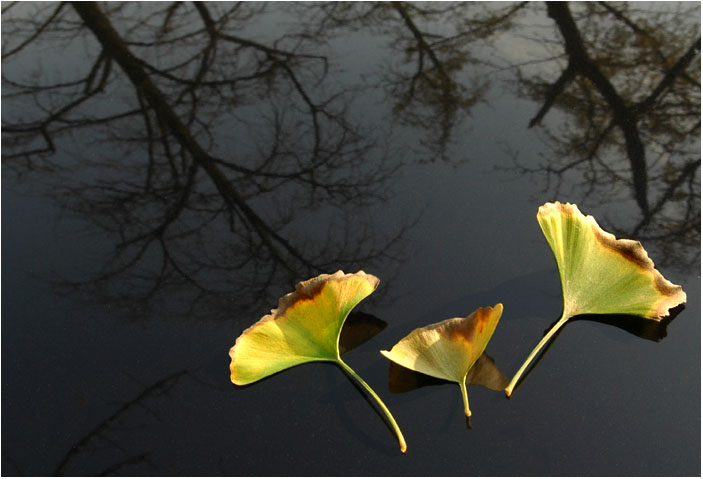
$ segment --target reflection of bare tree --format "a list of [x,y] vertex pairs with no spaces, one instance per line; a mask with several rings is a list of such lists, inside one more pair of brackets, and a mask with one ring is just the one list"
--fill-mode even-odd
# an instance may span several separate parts
[[548,162],[535,168],[520,167],[520,171],[546,175],[547,186],[559,196],[564,179],[571,178],[581,187],[584,199],[592,195],[601,202],[606,199],[624,200],[621,185],[628,185],[642,216],[627,228],[620,228],[618,233],[634,236],[658,247],[664,263],[692,264],[697,257],[700,238],[700,42],[698,12],[692,18],[689,9],[698,10],[699,6],[688,5],[681,12],[641,12],[634,4],[592,3],[579,5],[579,14],[575,19],[569,4],[548,1],[547,12],[554,21],[563,40],[567,64],[556,81],[524,76],[520,80],[526,95],[543,102],[529,126],[540,124],[552,107],[557,106],[566,114],[566,121],[557,128],[544,127],[554,151]]
[[422,135],[420,144],[428,150],[431,161],[438,158],[446,159],[446,151],[457,133],[457,128],[475,105],[482,100],[489,86],[489,80],[471,70],[484,62],[471,51],[474,45],[484,46],[493,37],[510,27],[512,18],[527,2],[497,6],[479,2],[446,2],[438,3],[416,2],[329,2],[304,7],[317,21],[315,32],[334,32],[340,29],[365,29],[379,33],[390,38],[390,45],[396,59],[387,65],[379,75],[382,86],[393,102],[395,119],[401,124],[412,127]]
[[[138,447],[125,440],[125,435],[131,431],[153,426],[156,422],[163,423],[160,401],[164,398],[170,401],[175,400],[177,404],[183,402],[182,392],[194,386],[219,391],[228,390],[232,387],[224,374],[221,381],[211,383],[207,378],[207,365],[202,365],[196,368],[179,370],[154,381],[145,384],[135,379],[139,386],[138,391],[127,400],[119,401],[110,414],[87,431],[69,447],[53,471],[53,475],[65,475],[77,470],[79,474],[89,474],[91,469],[103,471],[96,475],[119,475],[125,468],[132,466],[148,467],[154,471],[159,468],[151,461],[151,452],[139,451]],[[387,326],[386,322],[372,315],[358,311],[353,311],[346,320],[339,339],[340,355],[360,346],[378,334]],[[221,369],[226,372],[228,367],[224,362]],[[13,464],[16,469],[21,472],[19,465]],[[189,384],[185,387],[179,386],[184,382]],[[198,394],[202,394],[202,389],[198,389]],[[253,387],[250,385],[239,388]]]
[[[370,133],[374,125],[362,126],[349,114],[353,91],[326,83],[330,62],[316,46],[342,31],[365,29],[387,36],[397,59],[381,76],[400,122],[427,131],[422,140],[433,158],[443,157],[461,119],[482,96],[487,82],[467,70],[485,63],[471,48],[508,32],[525,3],[492,6],[460,3],[324,3],[292,6],[304,10],[308,18],[299,31],[278,33],[266,41],[247,35],[247,27],[262,18],[268,4],[108,3],[101,9],[93,4],[4,4],[3,9],[3,95],[3,168],[6,173],[44,172],[63,203],[121,238],[104,270],[89,282],[91,293],[97,288],[112,299],[155,299],[168,287],[181,289],[188,304],[211,304],[213,298],[226,299],[228,309],[272,303],[277,293],[267,294],[269,283],[291,283],[318,272],[397,258],[402,227],[375,244],[360,209],[386,198],[385,180],[398,168]],[[522,170],[544,177],[557,195],[566,179],[579,183],[584,196],[621,200],[621,184],[629,184],[643,215],[626,233],[658,245],[673,262],[690,263],[692,259],[673,251],[680,245],[695,251],[700,237],[699,87],[697,26],[672,30],[672,18],[691,18],[690,11],[648,14],[628,4],[590,3],[576,7],[549,2],[547,11],[557,27],[567,62],[557,79],[521,74],[522,92],[543,104],[529,125],[542,124],[554,106],[564,111],[568,119],[557,127],[543,126],[555,153],[547,164]],[[46,45],[91,60],[59,68],[50,62],[28,75],[24,64]],[[306,233],[301,226],[310,213],[326,217],[334,228]],[[104,154],[84,153],[88,143]],[[223,296],[239,290],[236,300]],[[228,243],[213,241],[226,235]]]
[[183,370],[172,374],[144,387],[136,396],[129,400],[123,402],[107,417],[76,442],[66,453],[54,470],[53,475],[64,475],[71,464],[82,454],[95,449],[113,449],[123,455],[128,455],[103,470],[99,475],[108,475],[117,474],[121,468],[129,465],[144,464],[154,467],[150,460],[150,452],[144,452],[132,455],[111,438],[112,433],[124,426],[124,421],[128,421],[126,416],[135,409],[139,408],[158,420],[157,412],[148,406],[149,401],[157,397],[168,395],[173,388],[177,385],[180,379],[191,374],[189,371]]
[[[267,45],[235,34],[260,13],[261,4],[107,4],[104,11],[96,4],[79,2],[70,6],[48,4],[27,18],[22,6],[11,4],[4,9],[3,95],[18,107],[3,115],[3,164],[5,171],[23,174],[30,170],[44,170],[63,177],[51,186],[67,207],[82,213],[121,238],[106,269],[88,283],[92,292],[96,286],[112,299],[154,298],[166,286],[187,287],[192,304],[204,304],[225,293],[232,309],[272,301],[266,294],[271,283],[290,283],[321,271],[397,258],[403,227],[386,235],[371,234],[357,208],[385,199],[384,182],[400,164],[392,162],[347,112],[349,99],[346,91],[326,91],[327,58],[304,52],[309,42],[282,36]],[[72,77],[51,82],[46,74],[24,79],[11,62],[57,38],[63,48],[76,49],[80,39],[93,60],[61,74]],[[59,142],[80,152],[80,143],[95,142],[104,154],[66,161],[54,155]],[[328,217],[330,231],[301,232],[295,221],[314,212]],[[37,105],[26,111],[18,105]],[[227,244],[213,240],[227,236]],[[115,286],[120,277],[128,280]]]

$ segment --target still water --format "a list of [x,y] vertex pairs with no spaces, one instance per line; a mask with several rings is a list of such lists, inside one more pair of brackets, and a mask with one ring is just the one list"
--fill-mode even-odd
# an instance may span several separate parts
[[[2,473],[12,475],[700,475],[700,5],[696,3],[253,3],[23,3],[2,4],[2,418]],[[415,328],[501,302],[506,310],[486,351],[509,379],[562,310],[560,283],[554,259],[535,219],[539,205],[552,200],[575,203],[616,236],[640,240],[662,274],[687,292],[686,307],[658,329],[646,320],[617,317],[575,319],[565,326],[509,400],[500,392],[469,385],[473,427],[468,430],[457,385],[442,382],[400,392],[389,387],[389,361],[379,355]],[[240,333],[270,310],[298,281],[338,270],[365,270],[381,278],[379,289],[356,309],[372,317],[375,335],[343,357],[383,398],[405,434],[409,451],[403,455],[377,407],[333,364],[307,363],[241,389],[230,384],[228,351]]]

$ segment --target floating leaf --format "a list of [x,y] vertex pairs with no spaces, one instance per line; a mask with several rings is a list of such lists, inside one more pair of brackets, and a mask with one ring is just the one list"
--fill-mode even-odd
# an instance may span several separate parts
[[657,321],[669,316],[669,310],[685,302],[686,296],[681,287],[670,282],[661,275],[639,242],[625,239],[616,239],[614,235],[602,230],[592,216],[584,216],[574,204],[547,203],[540,207],[537,217],[540,226],[555,256],[560,276],[564,302],[563,313],[560,319],[533,350],[506,389],[509,398],[515,386],[529,364],[553,335],[568,319],[580,314],[616,314],[633,315]]
[[466,417],[471,416],[466,388],[467,375],[481,355],[494,332],[503,310],[502,303],[492,307],[480,308],[464,318],[452,318],[414,330],[399,342],[389,351],[380,351],[383,355],[392,361],[406,368],[434,377],[457,383],[461,390]]
[[242,333],[230,351],[231,362],[230,367],[232,382],[237,385],[249,384],[288,368],[308,362],[323,361],[336,363],[348,374],[360,383],[377,402],[386,415],[398,438],[402,453],[406,451],[406,442],[393,416],[380,398],[366,382],[341,359],[339,348],[339,337],[346,318],[354,307],[377,288],[380,279],[362,271],[355,274],[344,274],[341,270],[331,275],[325,274],[297,284],[295,291],[282,297],[277,308]]

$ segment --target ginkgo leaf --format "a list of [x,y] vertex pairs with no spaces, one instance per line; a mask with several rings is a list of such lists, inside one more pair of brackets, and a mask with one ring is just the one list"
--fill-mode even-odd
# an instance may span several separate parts
[[249,384],[291,367],[308,362],[323,361],[336,363],[348,374],[360,383],[377,402],[387,417],[397,436],[402,453],[407,449],[404,438],[393,416],[380,398],[366,382],[341,359],[339,348],[339,337],[346,318],[355,306],[374,291],[379,283],[379,278],[361,271],[354,274],[344,274],[341,270],[331,275],[325,274],[297,284],[295,291],[282,297],[277,308],[242,333],[230,351],[230,362],[231,381],[237,385]]
[[529,364],[553,335],[568,319],[580,314],[612,314],[633,315],[657,321],[669,316],[669,310],[685,302],[687,297],[681,286],[673,284],[662,276],[639,242],[626,239],[616,239],[614,235],[601,229],[592,216],[584,216],[575,204],[554,202],[541,206],[537,215],[538,222],[554,254],[560,275],[564,304],[561,318],[539,343],[505,389],[509,398],[515,386]]
[[471,416],[466,388],[467,375],[485,349],[494,332],[504,308],[500,303],[492,307],[480,308],[464,318],[452,318],[414,330],[392,347],[390,351],[380,351],[384,356],[403,367],[434,377],[457,383],[461,390],[466,416]]

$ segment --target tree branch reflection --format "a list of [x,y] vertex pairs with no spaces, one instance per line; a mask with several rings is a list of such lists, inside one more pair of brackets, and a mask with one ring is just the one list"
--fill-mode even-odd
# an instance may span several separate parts
[[[81,454],[89,450],[98,443],[107,443],[109,448],[113,448],[125,453],[121,447],[110,439],[110,433],[117,429],[123,417],[138,406],[144,411],[152,415],[158,420],[156,413],[145,405],[150,399],[170,394],[172,389],[176,386],[181,378],[190,375],[189,371],[183,370],[172,374],[144,387],[136,396],[129,400],[122,402],[111,414],[82,437],[74,444],[68,450],[54,470],[52,475],[59,476],[65,474],[69,465],[75,461]],[[105,473],[118,470],[125,465],[137,463],[144,463],[153,467],[149,459],[151,453],[145,452],[122,460],[105,469]]]
[[545,181],[547,190],[558,197],[567,187],[584,201],[593,198],[599,201],[625,201],[629,189],[642,216],[626,228],[608,225],[619,234],[637,238],[656,248],[660,264],[688,268],[699,258],[700,228],[700,36],[695,33],[701,27],[691,15],[699,6],[683,5],[682,10],[673,12],[641,12],[632,4],[597,3],[572,5],[558,2],[548,2],[546,7],[562,38],[567,63],[556,81],[550,82],[535,77],[521,76],[523,91],[529,97],[542,102],[542,106],[530,122],[530,127],[540,124],[554,105],[561,110],[559,126],[544,125],[553,152],[547,163],[534,167],[516,162],[519,173],[531,173]]
[[510,28],[512,20],[528,2],[496,6],[488,5],[484,2],[325,2],[311,6],[304,4],[298,8],[313,19],[313,31],[318,35],[341,35],[350,31],[365,30],[372,34],[379,33],[388,39],[393,58],[387,61],[377,76],[379,85],[393,106],[393,119],[400,125],[412,128],[421,135],[415,148],[425,153],[426,161],[449,160],[453,156],[449,150],[456,138],[462,138],[465,134],[464,121],[479,102],[484,101],[491,79],[478,68],[487,62],[476,51],[501,32]]
[[[486,46],[519,28],[520,18],[544,9],[556,28],[540,41],[561,51],[543,62],[566,61],[558,73],[546,79],[514,61],[521,94],[540,102],[529,126],[539,126],[553,152],[546,163],[534,166],[516,160],[516,172],[534,174],[554,196],[568,189],[571,201],[634,201],[641,215],[624,229],[605,224],[619,235],[634,236],[657,250],[658,264],[691,265],[700,253],[700,117],[699,42],[696,21],[685,21],[698,6],[682,5],[677,12],[644,10],[629,4],[603,3],[538,5],[523,2],[494,6],[459,3],[432,4],[397,2],[296,4],[279,10],[268,3],[81,4],[7,4],[3,18],[3,98],[14,105],[3,112],[3,171],[20,176],[42,172],[62,203],[120,239],[103,271],[78,287],[114,300],[155,300],[167,287],[184,290],[193,304],[214,306],[208,310],[250,308],[276,301],[268,286],[289,284],[326,270],[392,263],[403,257],[402,240],[409,223],[378,233],[368,220],[371,208],[389,198],[388,180],[403,166],[371,124],[358,119],[352,112],[359,86],[331,82],[328,75],[334,62],[319,46],[350,31],[367,30],[388,40],[393,57],[374,82],[390,97],[397,122],[421,133],[413,139],[429,150],[426,158],[459,161],[459,155],[447,154],[452,141],[462,136],[462,120],[483,99],[492,77]],[[86,61],[22,75],[22,64],[46,43],[72,53],[84,48]],[[286,10],[302,19],[291,30],[252,35],[252,26]],[[305,230],[311,215],[325,218],[331,227],[324,231]],[[236,301],[224,296],[239,290]]]
[[[21,80],[3,72],[6,96],[53,106],[30,110],[31,119],[17,110],[3,116],[6,146],[3,151],[4,169],[23,176],[28,170],[83,172],[69,182],[52,185],[53,193],[68,207],[121,238],[103,271],[89,281],[75,285],[93,295],[96,289],[112,301],[153,300],[166,287],[188,287],[192,306],[224,299],[230,313],[276,299],[268,291],[273,284],[289,284],[326,270],[392,263],[403,257],[401,241],[408,224],[401,223],[383,232],[372,231],[364,209],[388,198],[386,182],[402,163],[389,160],[387,153],[348,112],[351,95],[343,89],[326,91],[327,57],[304,52],[312,42],[275,40],[272,46],[232,34],[261,12],[261,5],[212,5],[197,3],[191,6],[108,4],[104,12],[97,4],[78,2],[71,6],[83,22],[77,23],[71,10],[48,5],[51,14],[17,47],[9,46],[8,57],[52,34],[71,44],[72,37],[81,38],[95,58],[89,70],[69,81]],[[64,148],[70,135],[80,142],[94,141],[118,152],[99,158],[80,158],[73,164],[60,163],[53,154],[60,140]],[[296,224],[313,213],[325,216],[329,230],[304,232]],[[5,21],[16,34],[23,17]],[[225,234],[232,239],[225,244],[212,240]],[[111,18],[121,25],[119,34]],[[98,41],[98,50],[88,32]]]

